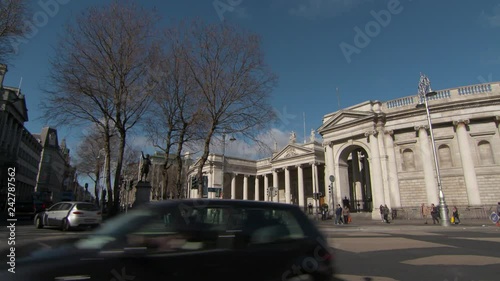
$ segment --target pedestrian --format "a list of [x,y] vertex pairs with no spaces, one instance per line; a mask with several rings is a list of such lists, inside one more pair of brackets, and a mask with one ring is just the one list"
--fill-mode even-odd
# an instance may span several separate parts
[[345,197],[342,201],[343,205],[349,209],[350,207],[350,202],[348,198],[347,197],[346,195]]
[[498,202],[497,209],[497,213],[500,217],[500,202]]
[[381,204],[379,208],[380,208],[380,213],[382,222],[384,222],[384,206]]
[[390,223],[389,218],[389,216],[390,210],[386,204],[383,206],[384,212],[384,220],[386,223]]
[[431,215],[433,220],[433,224],[436,224],[436,221],[439,225],[439,212],[437,207],[433,204],[431,204]]
[[312,215],[313,213],[313,207],[312,203],[309,203],[308,206],[309,215]]
[[347,224],[349,223],[348,218],[349,220],[349,208],[348,210],[347,206],[344,206],[342,213],[343,215],[344,223]]
[[335,220],[335,224],[341,224],[343,223],[342,218],[343,211],[341,205],[339,204],[338,203],[337,208],[335,211],[335,216],[336,214]]
[[423,203],[422,202],[421,209],[421,214],[423,219],[425,220],[424,224],[428,224],[428,221],[427,221],[430,214],[430,211],[428,207]]
[[457,224],[461,223],[460,222],[460,220],[458,210],[455,205],[452,210],[452,223]]

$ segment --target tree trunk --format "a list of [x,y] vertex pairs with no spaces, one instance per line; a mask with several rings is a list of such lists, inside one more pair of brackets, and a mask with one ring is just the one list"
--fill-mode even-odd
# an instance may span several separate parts
[[215,126],[213,126],[208,134],[205,139],[204,147],[204,151],[200,159],[200,163],[198,167],[197,177],[198,179],[198,192],[199,198],[203,198],[203,168],[208,158],[209,153],[210,143],[213,134],[215,130]]
[[179,140],[176,158],[177,160],[177,170],[176,191],[176,198],[183,198],[184,193],[183,192],[183,186],[184,180],[182,170],[183,172],[183,162],[182,153],[184,140],[187,130],[188,124],[184,123],[183,124],[179,137]]
[[120,132],[119,148],[117,160],[117,164],[115,173],[114,186],[114,198],[112,206],[112,215],[115,215],[119,213],[120,207],[120,193],[121,177],[121,173],[124,153],[126,141],[126,132],[122,130]]

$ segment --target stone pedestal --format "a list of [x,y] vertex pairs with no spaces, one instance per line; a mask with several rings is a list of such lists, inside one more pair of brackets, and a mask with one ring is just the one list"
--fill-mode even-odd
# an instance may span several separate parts
[[149,182],[145,182],[141,181],[137,183],[136,188],[135,201],[133,205],[134,208],[145,203],[146,203],[150,202],[151,190],[152,186]]

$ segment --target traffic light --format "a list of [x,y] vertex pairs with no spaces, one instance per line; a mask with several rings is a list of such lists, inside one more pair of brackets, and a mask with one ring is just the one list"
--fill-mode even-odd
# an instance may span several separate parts
[[192,181],[191,184],[192,188],[196,188],[198,185],[198,181],[196,176],[194,177],[192,177],[191,180]]

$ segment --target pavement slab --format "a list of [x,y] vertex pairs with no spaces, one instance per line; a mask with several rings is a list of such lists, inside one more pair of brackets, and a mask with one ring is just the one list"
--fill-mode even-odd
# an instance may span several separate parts
[[450,247],[455,248],[452,246],[448,245],[403,238],[396,237],[386,238],[377,237],[363,238],[359,237],[354,239],[350,238],[331,238],[327,239],[330,245],[334,248],[349,252],[360,253],[380,251],[397,250],[416,248],[427,248]]

